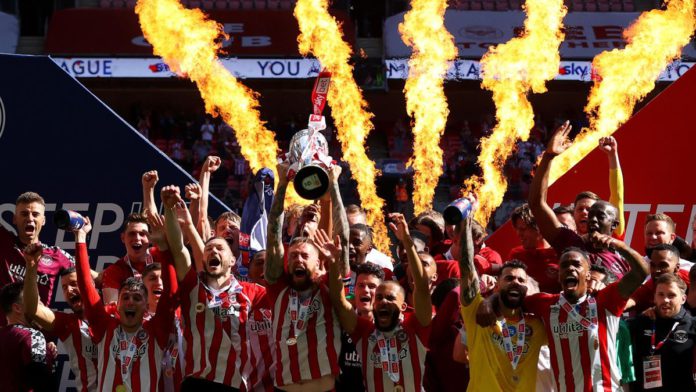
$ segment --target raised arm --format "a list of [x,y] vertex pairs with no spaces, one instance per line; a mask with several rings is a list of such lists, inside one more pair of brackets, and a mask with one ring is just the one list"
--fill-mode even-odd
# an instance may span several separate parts
[[618,219],[619,223],[614,231],[614,235],[618,237],[622,237],[625,231],[624,208],[624,190],[623,177],[618,154],[618,144],[613,136],[600,138],[599,143],[599,147],[607,156],[609,164],[610,203],[614,205],[618,210]]
[[591,237],[592,244],[597,249],[605,249],[609,248],[614,249],[619,252],[630,265],[631,270],[622,277],[618,284],[618,289],[620,294],[623,298],[628,299],[638,287],[642,285],[649,273],[647,265],[640,254],[631,248],[625,243],[610,236],[601,234],[594,232]]
[[87,234],[91,231],[91,223],[89,218],[85,217],[85,224],[81,229],[74,231],[75,237],[77,283],[80,290],[85,315],[97,338],[102,335],[105,329],[106,321],[110,317],[107,313],[104,307],[91,277],[89,260],[86,241]]
[[211,175],[221,166],[221,159],[216,156],[208,156],[205,161],[201,170],[199,182],[201,188],[201,192],[199,212],[199,219],[198,230],[204,242],[210,238],[211,227],[208,218],[209,190]]
[[346,298],[343,284],[340,258],[342,253],[340,236],[336,235],[333,243],[325,231],[320,228],[315,234],[312,240],[319,250],[320,257],[324,263],[328,267],[329,279],[329,288],[331,300],[343,330],[350,334],[354,331],[357,324],[357,314],[355,313],[351,304]]
[[191,183],[185,186],[185,196],[189,201],[189,209],[192,222],[194,222],[194,227],[197,222],[200,222],[200,213],[201,188],[199,184],[195,183]]
[[180,229],[175,210],[178,208],[186,208],[184,203],[180,195],[178,186],[167,186],[161,189],[161,198],[164,206],[165,214],[165,224],[170,251],[174,260],[175,267],[178,280],[181,281],[185,278],[191,266],[191,261],[189,252],[185,247],[183,241],[182,233]]
[[146,216],[152,214],[157,214],[158,212],[156,206],[154,195],[154,189],[159,179],[158,177],[158,173],[155,169],[144,173],[141,179],[143,191],[143,212]]
[[534,175],[529,194],[529,204],[540,232],[547,241],[552,242],[559,233],[559,229],[563,226],[557,218],[551,207],[547,203],[547,196],[550,168],[551,163],[554,157],[560,154],[570,147],[571,143],[568,137],[572,127],[567,120],[555,131],[550,140]]
[[163,292],[157,304],[156,311],[153,321],[157,335],[157,341],[160,347],[164,347],[168,344],[170,334],[174,319],[176,305],[174,287],[177,287],[177,277],[171,264],[171,260],[167,260],[162,265],[162,272]]
[[267,232],[267,257],[265,266],[264,277],[269,284],[273,284],[283,275],[284,269],[284,251],[282,239],[284,201],[288,184],[287,174],[288,168],[288,163],[282,163],[277,165],[278,179],[278,185],[273,200],[269,216]]
[[407,223],[403,215],[398,213],[393,213],[388,215],[391,221],[389,224],[390,229],[395,233],[407,255],[409,266],[413,279],[414,284],[413,293],[414,308],[417,319],[422,326],[428,326],[432,319],[432,309],[431,296],[427,279],[425,275],[423,266],[413,241],[410,235]]
[[[331,182],[329,190],[331,203],[331,212],[333,223],[333,233],[339,237],[342,244],[348,244],[349,238],[349,226],[347,217],[340,193],[338,182],[342,169],[339,165],[333,165],[329,171],[329,175]],[[346,277],[350,275],[349,258],[349,253],[348,246],[344,246],[342,250],[340,257],[338,261],[342,276]],[[322,216],[325,214],[322,211]]]
[[55,320],[55,316],[52,310],[40,303],[38,290],[37,275],[38,262],[42,254],[42,246],[38,243],[28,245],[24,250],[23,254],[26,264],[26,270],[24,280],[23,293],[24,311],[31,319],[39,324],[43,330],[51,332],[53,329],[53,324]]
[[471,304],[473,300],[479,292],[479,279],[474,262],[475,254],[474,250],[473,236],[471,230],[471,213],[470,216],[460,222],[460,255],[459,261],[460,273],[460,298],[463,306],[467,306]]

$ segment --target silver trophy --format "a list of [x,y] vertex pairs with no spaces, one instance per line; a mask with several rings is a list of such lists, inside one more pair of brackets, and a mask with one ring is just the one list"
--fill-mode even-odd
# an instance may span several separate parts
[[293,181],[296,192],[300,197],[311,200],[319,199],[325,194],[329,187],[330,183],[328,171],[332,164],[332,160],[328,152],[328,144],[324,136],[320,131],[326,127],[324,117],[316,115],[311,115],[308,128],[298,132],[292,137],[286,158],[290,165],[287,178]]

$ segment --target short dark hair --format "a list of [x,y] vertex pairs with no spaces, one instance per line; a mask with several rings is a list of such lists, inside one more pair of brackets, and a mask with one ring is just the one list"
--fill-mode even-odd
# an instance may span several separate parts
[[122,227],[122,232],[125,232],[127,229],[129,224],[134,223],[142,223],[148,226],[148,233],[149,231],[149,225],[147,221],[147,217],[144,214],[140,213],[130,213],[126,218]]
[[358,223],[357,224],[351,225],[348,230],[352,230],[354,229],[364,233],[366,239],[368,239],[371,245],[373,242],[372,233],[370,227],[364,224]]
[[554,214],[558,215],[565,214],[569,214],[573,215],[573,209],[568,205],[561,205],[559,206],[554,208],[553,210]]
[[590,271],[593,271],[598,272],[604,275],[604,277],[601,281],[601,282],[606,284],[608,283],[610,278],[610,277],[614,275],[605,267],[601,265],[596,264],[592,264],[590,267]]
[[539,230],[535,220],[533,213],[529,207],[528,203],[525,203],[517,207],[516,207],[511,216],[511,220],[514,226],[518,220],[522,220],[527,226],[532,228],[535,230]]
[[12,305],[22,303],[21,299],[23,291],[23,282],[14,282],[6,285],[0,289],[0,305],[5,315],[9,315],[12,311]]
[[559,257],[559,261],[565,254],[572,252],[580,253],[587,262],[590,263],[590,258],[589,253],[585,250],[581,248],[573,246],[567,248],[562,251]]
[[75,266],[69,266],[71,267],[64,268],[59,271],[59,275],[62,279],[62,277],[70,274],[76,272],[76,270]]
[[224,219],[226,219],[236,223],[239,226],[241,226],[241,217],[236,213],[231,211],[227,211],[223,213],[214,221],[213,227],[214,225],[214,229],[220,221]]
[[429,228],[431,232],[431,239],[434,243],[438,243],[444,239],[444,228],[445,224],[444,219],[440,213],[431,209],[420,214],[412,220],[409,226],[414,228],[419,225],[425,226]]
[[302,244],[307,244],[314,248],[318,254],[320,253],[318,248],[309,237],[303,237],[299,236],[301,237],[294,237],[291,241],[288,246],[288,252],[291,247]]
[[147,289],[142,280],[134,277],[129,277],[122,282],[119,289],[119,294],[125,287],[129,290],[139,290],[144,292],[147,297],[148,293]]
[[45,202],[43,198],[37,193],[29,191],[21,194],[18,197],[15,204],[17,205],[20,204],[29,204],[35,202],[36,202],[44,206],[45,206]]
[[525,263],[520,260],[516,259],[511,259],[513,260],[505,261],[500,270],[500,274],[502,275],[504,270],[508,268],[513,269],[521,269],[525,271],[526,272],[528,267]]
[[579,193],[578,193],[575,198],[574,203],[576,203],[581,200],[584,199],[591,199],[596,201],[600,201],[600,197],[595,193],[591,191],[584,191]]
[[143,271],[142,275],[143,281],[147,275],[155,271],[161,271],[162,267],[161,263],[157,262],[153,262],[153,263],[146,265]]
[[671,253],[678,259],[680,258],[680,253],[679,249],[675,246],[671,244],[658,244],[650,249],[651,254],[656,251],[667,251]]
[[433,305],[436,309],[440,307],[449,293],[453,290],[460,285],[459,279],[453,278],[448,278],[439,283],[434,289],[431,295],[431,301]]
[[660,284],[671,284],[675,283],[682,293],[682,294],[686,294],[687,288],[686,284],[680,277],[676,275],[671,273],[667,273],[659,276],[655,281],[655,288]]
[[361,264],[356,267],[356,278],[363,274],[373,275],[382,281],[385,279],[385,274],[383,269],[378,265],[371,262],[366,262]]

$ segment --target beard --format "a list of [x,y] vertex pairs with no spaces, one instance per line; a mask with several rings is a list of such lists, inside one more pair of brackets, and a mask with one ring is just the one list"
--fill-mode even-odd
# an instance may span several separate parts
[[391,320],[387,326],[380,326],[379,319],[375,309],[372,311],[376,329],[382,332],[388,332],[394,330],[398,324],[400,320],[400,311],[393,311],[391,316]]
[[294,290],[299,291],[304,291],[308,289],[312,286],[313,282],[312,278],[311,278],[310,274],[306,274],[301,280],[296,280],[296,277],[294,275],[290,275],[290,284],[289,284]]
[[520,286],[519,288],[515,288],[520,292],[519,298],[511,298],[508,294],[509,289],[504,290],[500,294],[500,298],[504,306],[510,309],[514,309],[519,308],[522,304],[524,298],[525,298],[527,291],[527,286]]

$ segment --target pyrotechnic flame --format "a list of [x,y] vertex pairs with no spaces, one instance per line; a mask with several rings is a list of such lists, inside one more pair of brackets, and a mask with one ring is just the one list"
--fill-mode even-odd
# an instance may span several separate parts
[[368,223],[374,230],[375,246],[384,253],[389,252],[389,241],[382,210],[384,202],[377,196],[375,180],[378,174],[373,162],[367,157],[364,144],[369,131],[373,128],[371,121],[372,114],[368,112],[366,103],[362,97],[361,91],[353,78],[352,67],[349,63],[351,55],[351,49],[343,39],[341,30],[337,22],[328,12],[328,0],[299,0],[293,13],[298,21],[301,33],[298,38],[300,52],[304,55],[311,53],[318,59],[323,67],[332,73],[332,86],[328,93],[328,103],[331,107],[337,131],[337,136],[342,146],[344,160],[350,164],[350,169],[357,184],[362,206],[366,210]]
[[481,152],[477,161],[482,170],[482,177],[473,177],[464,182],[467,189],[477,194],[480,205],[475,214],[475,218],[485,226],[493,212],[501,203],[507,188],[507,182],[502,173],[506,161],[515,147],[517,140],[526,141],[534,124],[533,110],[527,96],[530,90],[535,93],[542,93],[546,91],[545,83],[557,75],[560,63],[559,47],[564,37],[562,30],[562,20],[567,11],[562,0],[528,0],[524,7],[527,15],[522,35],[512,39],[506,43],[491,48],[482,58],[481,63],[483,81],[482,86],[492,92],[496,108],[497,123],[491,135],[481,141]]
[[443,172],[443,152],[439,145],[440,139],[444,131],[449,110],[443,88],[444,78],[450,61],[456,59],[457,51],[452,35],[444,27],[444,16],[447,5],[447,0],[413,0],[410,11],[405,14],[404,21],[399,28],[403,41],[414,49],[409,62],[409,75],[404,88],[408,113],[413,119],[413,132],[414,136],[413,155],[408,164],[414,169],[414,212],[418,214],[432,208],[432,202],[439,178]]
[[[206,112],[215,115],[220,115],[224,121],[232,127],[241,148],[241,152],[254,172],[264,167],[272,169],[277,177],[276,169],[278,146],[273,133],[267,129],[260,119],[258,94],[237,81],[237,79],[226,70],[217,57],[224,33],[221,25],[207,18],[200,9],[186,9],[176,0],[139,0],[134,11],[139,15],[141,27],[145,37],[153,47],[153,52],[165,61],[173,72],[186,76],[195,82],[205,103]],[[287,198],[289,202],[310,203],[297,196],[293,189],[289,189]]]
[[643,13],[638,20],[623,32],[628,43],[625,48],[602,52],[594,58],[592,66],[599,77],[592,88],[585,111],[590,118],[590,127],[582,130],[571,147],[554,160],[550,174],[551,183],[571,168],[597,146],[599,139],[610,135],[629,119],[637,102],[654,89],[656,79],[670,62],[680,57],[682,48],[688,44],[696,26],[694,10],[694,0],[672,0],[666,2],[667,6],[665,10],[653,10]]

